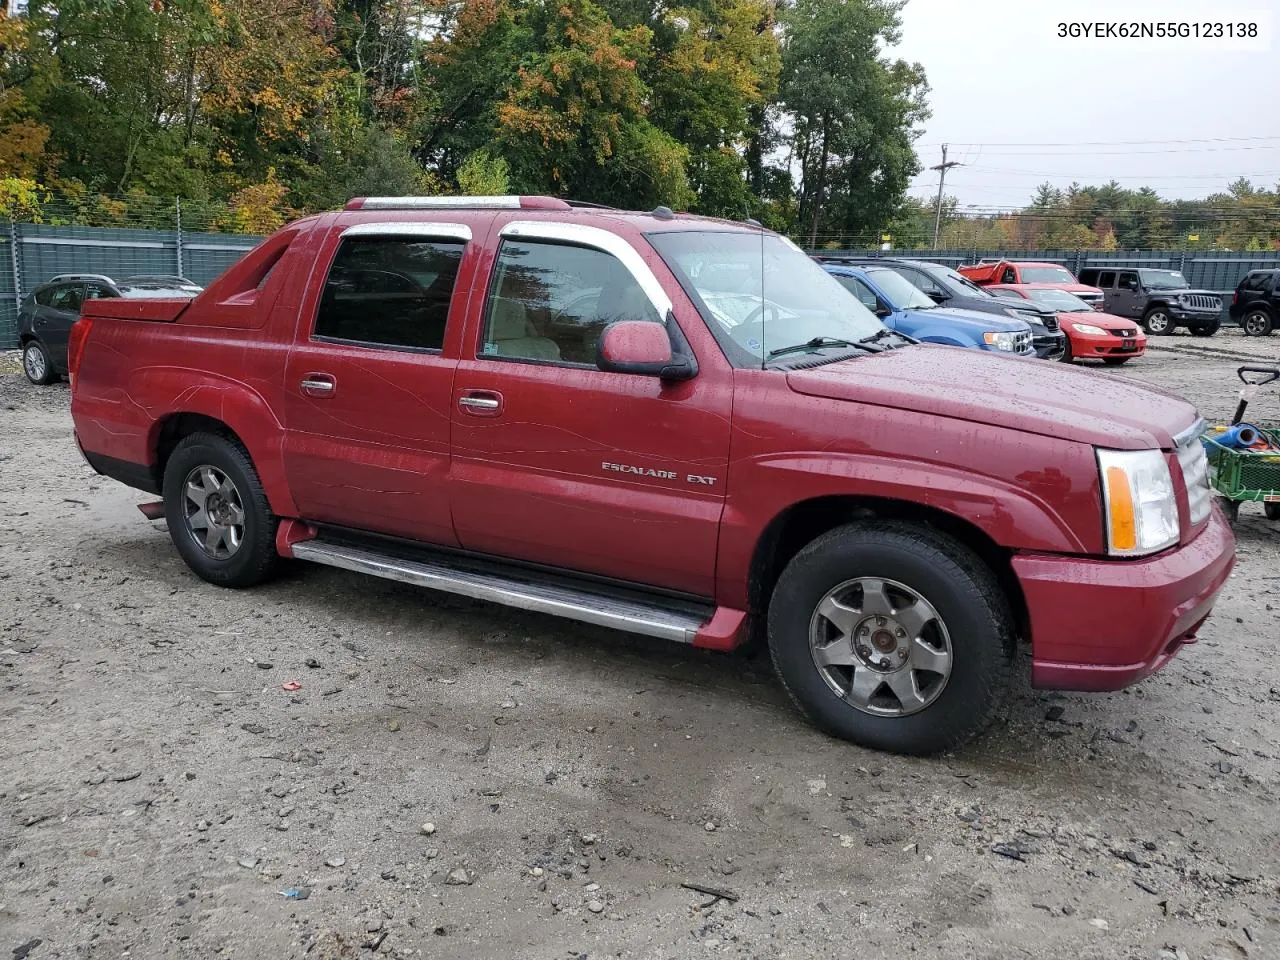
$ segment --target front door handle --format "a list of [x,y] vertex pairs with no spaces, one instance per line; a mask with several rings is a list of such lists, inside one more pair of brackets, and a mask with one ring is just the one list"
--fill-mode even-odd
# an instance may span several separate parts
[[466,390],[458,399],[458,406],[463,412],[475,416],[496,416],[502,411],[503,405],[502,395],[496,391],[484,390]]
[[320,373],[309,373],[301,380],[299,385],[303,394],[311,397],[322,398],[332,396],[336,390],[336,379],[331,375]]

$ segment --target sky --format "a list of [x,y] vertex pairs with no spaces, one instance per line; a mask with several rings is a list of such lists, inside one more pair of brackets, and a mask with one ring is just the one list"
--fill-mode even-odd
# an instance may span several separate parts
[[[930,86],[931,115],[915,147],[926,169],[914,180],[912,195],[932,198],[936,192],[941,143],[949,143],[948,159],[965,164],[947,171],[945,189],[966,209],[1025,206],[1039,184],[1048,181],[1059,187],[1115,181],[1126,187],[1152,186],[1162,197],[1192,199],[1222,191],[1239,175],[1273,189],[1280,179],[1280,0],[937,0],[909,0],[903,12],[903,40],[887,54],[923,64]],[[1252,40],[1058,38],[1059,22],[1257,22],[1260,37]]]

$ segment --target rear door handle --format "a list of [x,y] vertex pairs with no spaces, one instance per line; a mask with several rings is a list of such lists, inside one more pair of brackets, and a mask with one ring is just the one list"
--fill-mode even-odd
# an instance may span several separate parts
[[503,406],[503,399],[501,394],[496,391],[486,390],[467,390],[462,393],[457,402],[460,409],[465,413],[475,416],[496,416],[501,413]]
[[320,373],[309,373],[301,380],[299,385],[302,393],[308,396],[318,398],[325,398],[333,395],[336,390],[336,379],[331,375]]

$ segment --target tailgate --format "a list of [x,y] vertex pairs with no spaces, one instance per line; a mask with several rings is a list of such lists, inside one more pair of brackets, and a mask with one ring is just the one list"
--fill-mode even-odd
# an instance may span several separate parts
[[114,297],[110,298],[98,298],[84,301],[81,311],[81,317],[111,318],[163,322],[173,322],[182,314],[192,301],[188,298],[136,299]]

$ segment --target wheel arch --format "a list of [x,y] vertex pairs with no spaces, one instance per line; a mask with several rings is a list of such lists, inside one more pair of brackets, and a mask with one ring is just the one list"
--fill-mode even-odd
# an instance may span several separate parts
[[285,480],[278,447],[274,451],[268,443],[250,443],[246,438],[250,430],[237,428],[235,421],[241,421],[242,417],[224,417],[197,410],[181,410],[165,415],[153,424],[148,440],[149,464],[158,490],[162,488],[166,465],[175,448],[185,437],[202,432],[217,435],[235,443],[244,449],[257,472],[273,512],[283,517],[297,514]]
[[748,598],[751,621],[749,640],[754,644],[762,642],[770,597],[783,569],[803,547],[831,529],[860,520],[895,520],[919,524],[946,534],[972,550],[995,575],[1009,603],[1019,638],[1030,639],[1030,622],[1025,597],[1011,563],[1012,551],[999,545],[991,536],[970,521],[941,509],[913,502],[883,497],[852,495],[827,495],[800,501],[787,507],[771,520],[757,541],[751,560],[748,587]]

